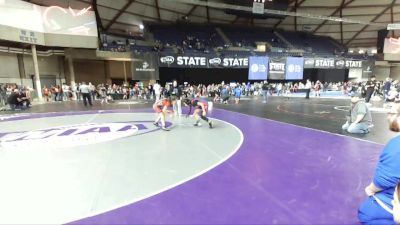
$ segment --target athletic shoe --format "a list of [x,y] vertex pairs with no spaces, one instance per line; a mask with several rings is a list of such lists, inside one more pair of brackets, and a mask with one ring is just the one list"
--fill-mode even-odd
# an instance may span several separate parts
[[210,129],[213,128],[213,124],[211,120],[209,123],[209,127]]
[[162,130],[166,131],[170,131],[171,130],[165,127],[161,127]]
[[159,127],[159,123],[155,122],[154,121],[153,125]]
[[203,126],[200,124],[202,123],[195,123],[194,126],[199,127]]

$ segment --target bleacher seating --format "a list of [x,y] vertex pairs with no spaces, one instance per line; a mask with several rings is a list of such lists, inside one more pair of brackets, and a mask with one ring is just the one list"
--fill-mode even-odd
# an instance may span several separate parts
[[102,42],[101,50],[107,51],[118,52],[125,52],[127,51],[126,46],[126,45],[122,43],[118,43],[114,41],[113,42],[103,43]]
[[[213,26],[199,26],[187,25],[183,25],[176,26],[162,25],[149,25],[149,29],[152,33],[155,40],[162,42],[163,44],[167,44],[182,46],[184,41],[188,42],[193,41],[193,43],[186,43],[189,45],[194,45],[197,41],[204,45],[207,48],[222,46],[224,45],[222,38],[218,34]],[[196,46],[192,46],[191,48],[196,48]]]
[[339,44],[335,44],[333,39],[329,37],[323,36],[317,36],[302,32],[280,32],[281,35],[287,40],[296,48],[303,49],[307,51],[307,52],[324,53],[330,53],[332,54],[336,52],[340,52],[344,50],[344,47],[339,48]]
[[273,31],[262,28],[251,28],[225,27],[221,29],[226,35],[230,39],[231,43],[235,46],[239,43],[245,47],[256,47],[256,42],[268,42],[271,46],[283,48],[287,48],[287,46],[279,37],[275,35]]
[[[255,51],[257,41],[267,43],[271,48],[267,49],[268,54],[280,56],[286,55],[303,56],[317,56],[334,57],[340,55],[344,56],[343,54],[347,49],[330,37],[313,35],[309,33],[301,32],[284,31],[280,30],[276,31],[264,28],[248,27],[243,27],[208,25],[178,24],[173,25],[159,24],[149,24],[147,27],[154,40],[145,40],[151,43],[154,42],[154,46],[150,46],[131,45],[126,49],[135,52],[156,52],[177,53],[194,54],[213,53],[235,55],[253,55],[266,54]],[[109,44],[102,48],[106,50],[116,51],[125,50],[119,45]],[[358,55],[359,58],[366,58],[362,55]],[[293,50],[299,51],[293,54]],[[219,31],[223,34],[218,33]]]
[[145,46],[135,45],[131,45],[130,47],[131,51],[136,52],[151,52],[155,49],[154,48],[153,46]]

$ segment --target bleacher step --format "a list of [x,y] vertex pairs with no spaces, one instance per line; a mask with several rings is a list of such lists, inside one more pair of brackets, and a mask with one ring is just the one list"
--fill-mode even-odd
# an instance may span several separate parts
[[220,36],[225,43],[226,44],[227,44],[231,43],[230,39],[226,36],[224,32],[218,27],[214,29],[216,30],[216,31]]
[[290,48],[294,48],[294,46],[285,38],[278,32],[276,31],[274,31],[274,34]]

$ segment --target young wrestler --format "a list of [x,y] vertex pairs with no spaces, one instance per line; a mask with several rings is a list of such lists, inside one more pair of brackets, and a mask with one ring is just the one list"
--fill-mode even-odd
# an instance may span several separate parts
[[200,121],[201,118],[203,120],[209,123],[209,128],[213,128],[213,124],[211,120],[210,120],[206,117],[208,109],[208,104],[206,101],[197,99],[189,100],[191,99],[184,99],[183,101],[184,105],[189,106],[190,108],[188,115],[191,113],[193,106],[195,109],[193,115],[196,121],[194,125],[195,126],[201,126]]
[[171,106],[171,102],[170,100],[165,98],[157,101],[154,103],[153,108],[157,114],[157,117],[154,123],[155,126],[159,126],[159,122],[161,122],[161,129],[165,131],[169,131],[169,129],[165,127],[165,121],[166,113],[171,113],[169,109],[168,111],[168,107]]

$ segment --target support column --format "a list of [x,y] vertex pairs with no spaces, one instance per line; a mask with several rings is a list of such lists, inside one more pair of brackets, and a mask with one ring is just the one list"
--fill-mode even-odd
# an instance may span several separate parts
[[61,84],[66,83],[65,71],[64,64],[65,66],[64,61],[64,57],[60,56],[58,56],[59,71],[59,75],[60,85],[63,85]]
[[40,79],[39,69],[38,64],[36,48],[36,45],[31,45],[33,61],[34,65],[35,79],[36,88],[37,92],[37,96],[40,102],[42,102],[43,98],[42,93],[42,89]]
[[112,85],[112,81],[110,73],[110,64],[109,66],[110,61],[106,60],[105,62],[104,60],[105,77],[105,80],[106,84],[111,85]]
[[17,54],[18,65],[20,77],[21,83],[21,85],[27,85],[29,84],[24,81],[27,79],[25,71],[23,56],[22,54]]
[[126,63],[127,62],[123,61],[124,75],[124,82],[127,83],[127,74],[126,67]]
[[75,86],[75,75],[74,71],[73,60],[71,56],[69,56],[68,58],[67,56],[68,64],[69,72],[70,78],[69,76],[70,84],[71,86]]
[[[295,16],[294,19],[294,28],[297,33],[297,26],[298,28],[297,23],[297,16]],[[298,0],[295,0],[295,5],[294,12],[297,13],[298,4]]]
[[[340,38],[342,46],[344,44],[343,33],[343,22],[340,22],[339,26],[340,25],[339,29],[340,27]],[[340,8],[340,18],[344,17],[343,16],[343,8],[345,1],[346,0],[342,0],[342,2]]]

